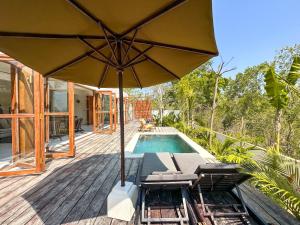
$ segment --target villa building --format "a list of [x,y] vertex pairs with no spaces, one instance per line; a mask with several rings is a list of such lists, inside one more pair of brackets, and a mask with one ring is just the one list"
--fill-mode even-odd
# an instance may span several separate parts
[[[116,131],[118,123],[118,89],[97,88],[49,78],[44,79],[42,75],[25,66],[6,55],[0,53],[0,176],[17,175],[35,173],[39,173],[44,171],[46,158],[52,158],[71,157],[75,155],[75,138],[79,138],[92,132],[111,134]],[[128,95],[124,92],[124,115],[126,123],[134,119],[134,115],[139,115],[139,113],[134,113],[134,102],[130,100]]]

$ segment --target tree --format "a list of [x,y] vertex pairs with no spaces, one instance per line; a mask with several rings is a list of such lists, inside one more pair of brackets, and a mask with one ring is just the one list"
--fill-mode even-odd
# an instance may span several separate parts
[[220,105],[220,109],[223,113],[221,115],[223,119],[222,122],[224,131],[231,129],[231,132],[238,133],[242,136],[248,135],[246,131],[251,131],[245,128],[250,128],[257,118],[262,116],[262,107],[265,107],[267,102],[265,100],[263,83],[264,69],[267,63],[263,63],[256,66],[249,67],[243,72],[238,73],[234,79],[230,79],[221,99]]
[[271,104],[275,109],[275,145],[278,152],[280,148],[280,141],[281,123],[282,111],[288,104],[289,99],[290,95],[290,91],[295,89],[295,85],[300,76],[299,70],[299,66],[300,58],[295,57],[290,69],[286,77],[280,75],[275,73],[274,65],[269,68],[265,75],[265,81],[266,85],[265,88]]
[[180,105],[180,107],[183,113],[183,116],[189,126],[192,126],[193,122],[193,110],[195,106],[196,92],[196,88],[199,80],[197,70],[196,70],[182,78],[179,82],[175,84],[175,88],[178,98]]
[[166,89],[168,89],[169,84],[161,84],[154,86],[152,89],[152,94],[155,106],[158,108],[159,113],[158,118],[159,116],[159,120],[160,126],[162,126],[164,111],[167,103],[164,101],[164,97]]
[[221,61],[216,70],[211,66],[211,70],[213,75],[214,75],[215,79],[214,89],[212,106],[211,107],[210,128],[210,132],[209,145],[210,147],[212,144],[213,128],[214,122],[215,112],[217,105],[217,98],[219,85],[219,81],[222,76],[226,73],[231,71],[235,69],[236,68],[226,69],[226,68],[231,61],[232,59],[227,62],[227,63],[223,61],[223,60],[221,57]]
[[288,102],[288,93],[286,89],[286,85],[280,80],[278,75],[275,73],[274,68],[272,65],[268,70],[265,75],[265,89],[268,96],[271,104],[275,109],[275,145],[278,151],[279,151],[280,147],[280,140],[281,122],[282,110],[287,106]]

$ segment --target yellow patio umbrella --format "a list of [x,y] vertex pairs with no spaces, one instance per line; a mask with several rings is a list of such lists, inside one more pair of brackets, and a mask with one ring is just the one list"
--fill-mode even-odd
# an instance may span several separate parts
[[120,92],[120,122],[121,144],[121,186],[125,184],[124,152],[123,87],[146,87],[180,78],[200,65],[218,54],[214,36],[211,0],[97,0],[25,0],[0,0],[0,50],[41,73],[45,77],[50,77],[100,87],[118,87]]

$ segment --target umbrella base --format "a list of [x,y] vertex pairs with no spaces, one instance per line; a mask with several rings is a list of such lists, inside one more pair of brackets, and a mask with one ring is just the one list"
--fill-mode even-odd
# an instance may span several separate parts
[[107,201],[107,213],[108,217],[109,217],[126,221],[130,221],[135,211],[135,205],[137,200],[138,194],[138,189],[136,185],[135,185],[131,182],[125,182],[125,186],[123,187],[121,186],[121,182],[119,181],[114,187],[108,196]]

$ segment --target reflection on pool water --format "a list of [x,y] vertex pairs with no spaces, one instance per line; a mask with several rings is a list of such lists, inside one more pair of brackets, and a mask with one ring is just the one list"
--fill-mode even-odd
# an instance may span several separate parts
[[133,152],[135,154],[139,154],[147,152],[161,152],[180,153],[189,153],[196,152],[192,147],[185,142],[182,138],[177,135],[140,135]]

